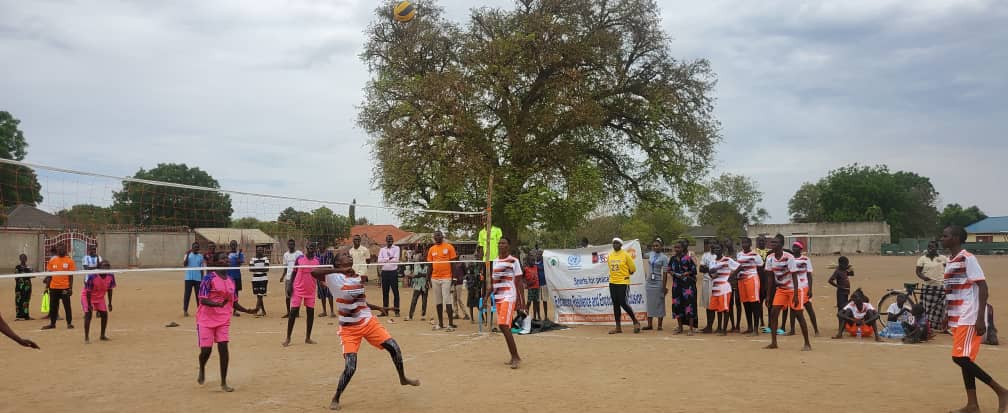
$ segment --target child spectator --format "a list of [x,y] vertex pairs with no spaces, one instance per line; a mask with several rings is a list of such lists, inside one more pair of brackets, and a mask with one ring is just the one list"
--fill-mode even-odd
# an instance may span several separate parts
[[903,322],[902,325],[905,335],[902,340],[904,344],[914,344],[927,341],[931,337],[931,332],[928,318],[925,313],[925,309],[921,302],[913,305],[911,312],[911,322]]
[[886,338],[901,339],[905,336],[905,330],[904,325],[909,323],[911,316],[911,309],[907,304],[908,299],[906,294],[898,294],[895,303],[890,304],[887,310],[887,318],[886,325],[879,335]]
[[527,286],[527,303],[531,304],[533,309],[532,316],[532,320],[541,320],[540,307],[540,287],[538,273],[538,269],[536,263],[536,253],[534,252],[526,256],[524,270],[525,285]]
[[479,269],[483,264],[478,264],[470,263],[466,266],[465,285],[467,292],[467,306],[469,317],[471,324],[476,322],[476,317],[474,310],[478,311],[480,298],[482,295],[483,285]]

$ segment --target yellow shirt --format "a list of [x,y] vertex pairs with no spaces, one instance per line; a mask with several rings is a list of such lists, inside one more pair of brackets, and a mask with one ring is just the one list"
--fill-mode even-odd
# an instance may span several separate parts
[[931,281],[925,281],[925,284],[936,286],[942,285],[944,277],[945,268],[948,262],[948,258],[946,256],[938,254],[933,260],[925,255],[920,257],[917,262],[917,267],[922,267],[922,273],[927,277],[931,279]]
[[610,280],[610,284],[617,284],[630,285],[630,277],[636,270],[635,264],[633,259],[629,253],[621,249],[621,250],[611,252],[608,257],[608,261]]
[[769,255],[769,249],[764,249],[754,248],[755,251],[759,254],[761,258],[765,261],[767,256]]

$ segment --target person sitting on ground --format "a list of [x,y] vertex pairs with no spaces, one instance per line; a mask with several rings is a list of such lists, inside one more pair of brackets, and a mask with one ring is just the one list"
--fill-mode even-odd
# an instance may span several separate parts
[[834,339],[842,338],[843,331],[846,330],[850,335],[870,336],[874,335],[877,342],[882,340],[874,332],[879,331],[876,323],[880,316],[873,306],[868,301],[868,299],[860,289],[856,289],[852,295],[852,301],[837,314],[840,321],[840,329]]
[[908,298],[906,294],[898,294],[895,303],[890,304],[887,310],[887,316],[886,325],[879,334],[881,337],[899,339],[905,337],[905,330],[902,324],[910,322],[911,312],[911,307],[907,304]]
[[903,322],[902,325],[905,335],[902,340],[904,344],[913,344],[925,342],[930,338],[931,332],[928,318],[925,312],[925,308],[921,303],[913,304],[911,312],[911,322]]

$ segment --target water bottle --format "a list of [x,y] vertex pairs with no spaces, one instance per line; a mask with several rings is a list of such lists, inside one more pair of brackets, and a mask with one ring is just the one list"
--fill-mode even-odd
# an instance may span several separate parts
[[862,339],[862,331],[861,326],[856,326],[857,330],[857,337],[859,340]]

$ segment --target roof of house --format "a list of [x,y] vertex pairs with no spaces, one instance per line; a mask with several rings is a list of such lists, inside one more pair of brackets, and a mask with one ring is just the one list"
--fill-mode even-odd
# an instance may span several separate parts
[[975,234],[980,233],[980,234],[987,233],[1003,233],[1008,232],[1008,216],[1003,216],[999,217],[989,217],[970,225],[965,228],[967,232]]
[[65,225],[60,217],[41,210],[33,206],[23,204],[19,204],[6,211],[6,220],[4,224],[9,227],[28,228],[61,228]]
[[248,243],[255,244],[272,244],[277,242],[274,238],[258,229],[219,228],[198,228],[193,230],[199,235],[206,239],[219,245],[225,245],[229,244],[231,240],[235,240],[242,244]]
[[392,235],[394,242],[398,243],[399,240],[412,236],[414,233],[400,229],[393,225],[356,225],[351,228],[349,238],[343,241],[341,245],[351,245],[353,237],[359,235],[363,238],[369,239],[377,243],[383,243],[387,235]]

